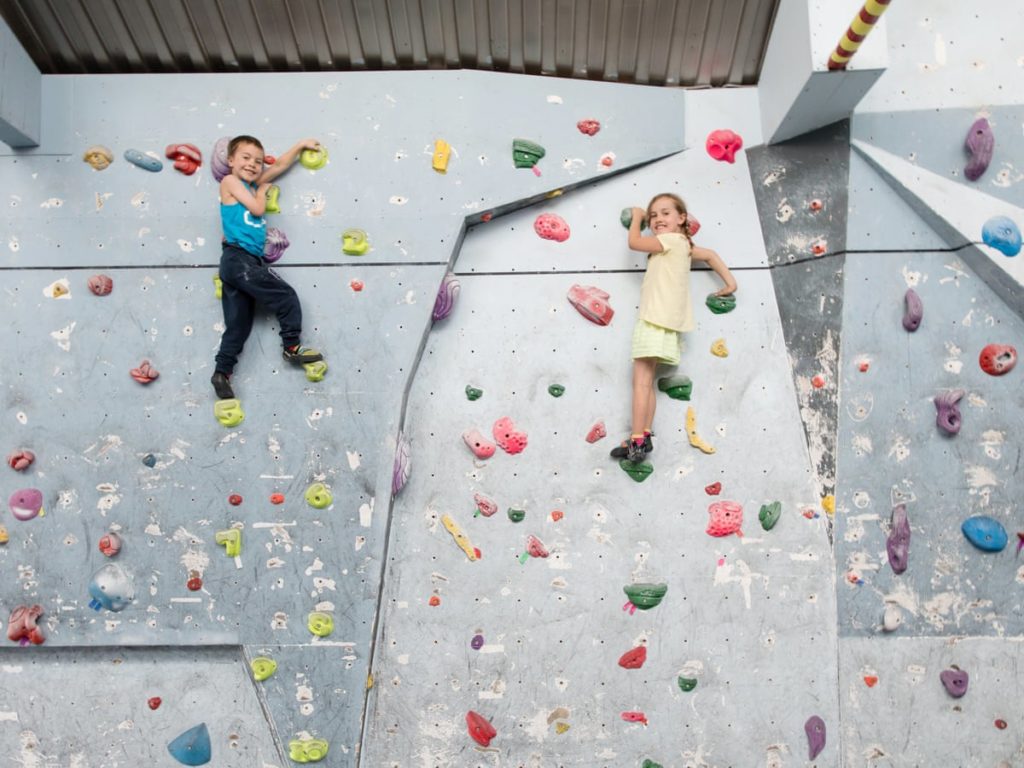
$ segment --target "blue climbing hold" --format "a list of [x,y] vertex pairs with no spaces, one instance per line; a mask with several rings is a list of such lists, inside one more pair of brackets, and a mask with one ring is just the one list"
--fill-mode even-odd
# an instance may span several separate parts
[[207,764],[211,759],[211,745],[209,732],[205,723],[201,723],[184,732],[171,741],[167,748],[172,757],[182,764],[189,766],[197,766]]
[[1022,247],[1022,237],[1020,229],[1013,220],[1005,216],[996,216],[987,220],[983,226],[982,233],[982,238],[985,244],[998,250],[1005,255],[1011,257],[1018,255]]
[[142,460],[142,463],[146,466],[150,468],[154,468],[156,463],[156,457],[150,453],[145,456]]
[[974,516],[965,520],[961,527],[963,533],[970,543],[983,551],[996,552],[1002,551],[1006,547],[1008,540],[1007,531],[1001,523],[989,516]]
[[160,160],[135,149],[127,149],[124,154],[124,158],[130,163],[144,170],[151,172],[158,172],[162,169],[163,164]]

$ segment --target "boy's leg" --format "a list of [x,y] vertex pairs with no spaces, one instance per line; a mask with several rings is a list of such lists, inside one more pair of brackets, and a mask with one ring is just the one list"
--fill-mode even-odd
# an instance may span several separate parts
[[225,325],[225,329],[215,361],[215,372],[230,376],[253,326],[255,308],[253,299],[244,289],[245,282],[244,275],[248,270],[247,255],[242,252],[234,253],[226,247],[220,266],[220,275],[222,282],[222,307]]
[[261,263],[260,268],[251,270],[246,276],[246,290],[259,303],[264,305],[277,316],[286,359],[290,362],[303,364],[322,360],[323,356],[315,350],[300,347],[302,316],[301,305],[295,290],[274,271]]

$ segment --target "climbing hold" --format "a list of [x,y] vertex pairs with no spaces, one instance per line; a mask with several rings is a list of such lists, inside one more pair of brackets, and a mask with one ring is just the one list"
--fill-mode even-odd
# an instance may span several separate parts
[[696,428],[696,417],[694,409],[691,406],[687,408],[686,421],[686,429],[691,446],[696,448],[704,453],[709,455],[715,453],[715,448],[702,439],[698,434]]
[[160,707],[162,700],[160,697],[152,697],[147,700],[147,704],[150,709],[154,711]]
[[607,434],[605,425],[603,421],[597,421],[590,429],[586,437],[586,441],[592,444],[605,437]]
[[476,428],[463,431],[462,438],[465,443],[478,459],[484,460],[488,459],[494,455],[496,448],[495,444],[486,440]]
[[6,526],[0,525],[0,545],[6,545],[9,541],[9,534],[7,530]]
[[545,149],[539,144],[525,139],[513,139],[512,152],[514,164],[516,168],[533,168],[537,163],[546,153]]
[[89,277],[87,284],[90,292],[97,296],[104,296],[112,292],[113,282],[109,276],[102,274],[98,274]]
[[646,660],[647,656],[647,651],[646,646],[640,645],[628,651],[621,656],[618,661],[618,665],[626,669],[638,669],[642,667]]
[[822,239],[818,239],[812,244],[811,249],[812,254],[818,256],[825,254],[827,251],[827,242]]
[[154,369],[148,359],[144,359],[137,368],[131,369],[130,373],[131,377],[141,384],[147,385],[156,380],[159,376],[159,372]]
[[675,376],[658,378],[658,387],[659,391],[666,393],[670,398],[688,401],[692,393],[693,384],[690,378],[684,375],[679,375]]
[[705,486],[704,490],[707,495],[717,496],[721,491],[722,486],[720,482],[716,482]]
[[105,557],[112,557],[116,555],[120,552],[123,543],[121,537],[115,532],[111,531],[102,536],[98,543],[98,549]]
[[305,492],[305,500],[311,506],[318,509],[323,509],[327,507],[332,503],[333,499],[329,489],[322,483],[318,482],[310,485]]
[[43,496],[40,490],[34,488],[18,489],[10,495],[8,503],[13,516],[20,521],[27,521],[45,513],[43,509]]
[[517,431],[512,420],[508,417],[502,417],[495,422],[492,428],[492,433],[498,445],[506,452],[513,455],[520,453],[526,447],[528,435],[525,432]]
[[490,741],[497,736],[496,731],[492,724],[481,715],[471,710],[466,713],[466,721],[469,734],[480,746],[489,747]]
[[595,119],[584,119],[577,122],[577,129],[582,133],[589,136],[595,136],[600,130],[601,126],[599,121]]
[[451,148],[447,142],[441,139],[436,139],[432,156],[432,168],[441,173],[446,173],[447,167],[449,161]]
[[440,598],[436,595],[432,595],[428,601],[428,605],[432,607],[437,607],[441,604]]
[[808,204],[808,208],[813,212],[817,212],[823,209],[823,202],[819,199],[812,199]]
[[607,152],[602,155],[600,159],[601,165],[605,167],[611,167],[614,163],[615,158],[615,154],[611,152]]
[[627,459],[622,459],[619,463],[621,469],[636,482],[642,482],[648,478],[653,472],[653,465],[648,462],[642,462],[636,463],[632,462]]
[[225,554],[229,557],[238,557],[241,552],[241,537],[242,531],[236,527],[229,529],[223,530],[215,533],[215,543],[225,547]]
[[641,768],[663,768],[661,764],[655,762],[649,759],[645,759],[642,764]]
[[562,735],[570,729],[570,724],[562,722],[555,722],[555,730],[557,734]]
[[994,248],[1010,258],[1020,253],[1022,245],[1022,236],[1018,225],[1011,219],[1005,216],[997,216],[988,219],[983,225],[982,234],[983,243]]
[[909,332],[913,332],[917,330],[923,318],[923,304],[917,293],[912,289],[908,289],[905,294],[905,310],[902,322],[904,328]]
[[710,536],[723,537],[735,533],[742,538],[743,533],[741,529],[743,516],[742,507],[738,502],[722,500],[711,504],[708,509],[710,517],[706,531]]
[[482,634],[475,634],[471,640],[470,645],[474,650],[480,650],[483,646],[485,641]]
[[970,543],[981,550],[991,552],[1000,552],[1006,547],[1008,540],[1007,532],[1001,523],[993,518],[986,516],[978,515],[966,519],[961,526],[961,530]]
[[205,723],[201,723],[176,737],[168,744],[167,748],[172,757],[182,764],[189,766],[197,766],[207,764],[211,759],[211,745],[209,732]]
[[711,293],[706,298],[706,305],[711,312],[715,314],[725,314],[733,311],[736,307],[737,300],[734,294],[723,295],[721,296]]
[[568,300],[585,318],[598,325],[607,326],[611,321],[615,311],[608,305],[609,294],[594,286],[584,286],[573,284],[567,294]]
[[721,129],[710,132],[706,141],[706,150],[713,159],[730,163],[735,163],[735,153],[743,147],[743,140],[739,135],[729,129]]
[[218,182],[231,173],[227,160],[227,153],[231,137],[226,136],[220,138],[215,144],[211,154],[210,166],[213,177]]
[[620,714],[621,719],[627,722],[637,722],[641,723],[645,726],[648,725],[648,721],[644,713],[640,711],[625,711]]
[[44,611],[40,604],[30,606],[20,605],[14,608],[10,615],[7,628],[7,638],[13,642],[17,642],[22,646],[31,644],[40,645],[46,641],[41,628],[37,626],[37,621]]
[[234,427],[241,423],[245,417],[244,411],[242,409],[240,400],[236,399],[226,399],[216,401],[214,405],[214,414],[217,421],[226,427]]
[[306,739],[294,739],[289,741],[289,757],[293,762],[304,763],[319,762],[325,758],[329,749],[329,743],[323,739],[317,739],[310,738]]
[[364,230],[356,228],[350,228],[343,231],[342,236],[342,249],[345,254],[352,255],[362,255],[366,253],[369,246],[367,233]]
[[250,662],[250,666],[255,680],[261,682],[270,678],[277,670],[277,662],[269,657],[254,657]]
[[888,559],[894,573],[901,574],[905,571],[908,565],[909,547],[911,532],[905,504],[898,504],[892,509],[890,529],[886,544]]
[[474,517],[481,514],[486,517],[491,517],[497,512],[498,508],[495,502],[488,497],[479,493],[474,493],[474,501],[478,510],[474,513]]
[[364,287],[363,281],[356,279],[352,279],[349,284],[351,289],[355,292],[361,292]]
[[305,149],[301,151],[299,159],[300,163],[307,169],[315,171],[323,168],[326,164],[328,160],[328,152],[324,146],[320,145],[317,149]]
[[151,172],[159,172],[163,168],[163,163],[158,159],[135,149],[127,149],[124,154],[124,158],[130,163],[144,170]]
[[263,257],[265,262],[270,263],[275,263],[281,258],[290,244],[286,234],[278,228],[274,227],[267,227],[266,232]]
[[690,678],[679,676],[677,680],[677,683],[680,689],[684,692],[690,692],[696,688],[698,682],[697,678]]
[[328,637],[333,631],[334,627],[333,618],[329,613],[320,611],[314,611],[309,614],[307,620],[307,627],[311,633],[320,637]]
[[552,396],[556,398],[560,397],[564,394],[565,390],[564,386],[560,384],[551,384],[548,388],[548,393]]
[[319,382],[323,380],[328,369],[327,361],[322,360],[314,362],[302,364],[307,380],[311,382]]
[[400,431],[396,441],[396,451],[393,465],[392,480],[392,498],[398,495],[404,487],[408,480],[411,472],[411,447],[404,433]]
[[88,589],[91,599],[88,606],[96,611],[104,609],[114,612],[119,612],[128,606],[134,599],[134,587],[132,578],[118,563],[108,563],[96,571],[91,580]]
[[984,347],[979,356],[979,364],[983,371],[994,376],[1004,375],[1013,369],[1017,361],[1017,351],[1012,345],[990,344]]
[[154,468],[157,462],[155,455],[151,453],[149,453],[142,458],[142,462],[146,467],[150,468]]
[[876,675],[866,675],[862,677],[864,682],[867,687],[872,688],[878,683],[879,679]]
[[202,156],[200,150],[192,144],[170,144],[165,149],[165,157],[174,161],[174,168],[185,175],[189,176],[195,173],[202,163]]
[[483,390],[467,385],[465,389],[465,393],[468,400],[473,401],[478,400],[483,394]]
[[280,493],[274,493],[270,495],[269,499],[272,504],[277,505],[283,504],[285,500],[285,496]]
[[243,497],[238,494],[231,494],[228,498],[229,504],[233,506],[237,506],[241,505],[243,501]]
[[892,632],[899,628],[902,622],[902,613],[900,609],[895,603],[890,602],[886,604],[883,619],[883,629],[887,632]]
[[622,607],[627,610],[632,614],[636,610],[648,610],[659,605],[667,592],[667,584],[659,583],[635,583],[622,587],[629,601]]
[[954,698],[960,698],[966,694],[969,682],[969,676],[967,672],[954,665],[949,669],[945,670],[940,673],[940,680],[949,695]]
[[[620,210],[620,222],[624,228],[628,229],[632,225],[633,207],[626,207]],[[641,230],[647,229],[648,225],[646,216],[641,218],[640,226]]]
[[202,578],[195,572],[190,572],[190,576],[186,582],[186,587],[188,590],[193,592],[201,590],[203,586]]
[[524,564],[530,557],[543,559],[549,557],[549,552],[541,540],[532,534],[527,536],[526,545],[526,550],[518,558],[520,563]]
[[937,410],[936,425],[947,434],[956,435],[961,430],[962,418],[957,404],[966,392],[962,389],[956,389],[945,391],[934,397],[933,401]]
[[537,216],[534,223],[534,229],[538,236],[544,239],[559,242],[563,242],[569,238],[570,234],[570,229],[566,221],[556,214],[548,213],[544,213]]
[[805,732],[807,736],[809,748],[809,759],[814,760],[824,748],[826,741],[826,729],[825,724],[821,717],[814,715],[809,718],[805,724]]
[[829,494],[822,498],[821,507],[831,518],[835,513],[835,495]]
[[461,530],[455,521],[447,514],[444,514],[441,519],[442,525],[451,535],[459,547],[466,555],[471,562],[475,562],[478,559],[477,552],[468,538]]
[[218,274],[213,276],[213,281],[215,289],[215,299],[222,299],[223,289],[223,284]]
[[453,310],[455,301],[460,291],[460,283],[452,272],[447,272],[442,281],[438,291],[432,313],[432,321],[435,323],[446,318]]
[[712,343],[710,350],[712,354],[718,357],[723,358],[727,357],[729,353],[726,344],[725,339],[719,338]]
[[824,376],[820,374],[816,374],[816,375],[812,377],[811,382],[812,386],[817,389],[820,389],[824,387],[826,383]]
[[964,176],[972,181],[976,181],[985,171],[990,163],[994,147],[994,135],[990,125],[986,118],[978,118],[970,127],[965,139],[965,148],[971,157],[964,169]]
[[510,521],[514,523],[522,522],[525,518],[525,510],[517,508],[509,508],[507,511],[507,515]]
[[994,722],[995,727],[1001,730],[1005,730],[1008,726],[1008,724],[1005,720],[1001,719],[996,719]]
[[550,515],[552,521],[557,522],[561,521],[564,517],[564,512],[560,510],[553,510]]
[[17,471],[24,471],[28,469],[35,460],[35,456],[33,452],[27,449],[21,449],[12,452],[7,457],[7,462],[10,467]]
[[93,145],[86,149],[83,155],[83,160],[91,166],[94,170],[101,171],[107,168],[113,162],[114,157],[110,149],[101,145]]
[[779,520],[781,513],[781,503],[778,501],[774,501],[761,506],[758,517],[763,529],[767,531],[771,530]]

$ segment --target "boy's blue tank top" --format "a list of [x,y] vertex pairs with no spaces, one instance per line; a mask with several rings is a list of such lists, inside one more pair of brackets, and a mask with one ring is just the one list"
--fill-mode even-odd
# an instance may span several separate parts
[[[263,257],[266,238],[266,225],[264,217],[251,214],[240,201],[230,205],[222,203],[220,207],[224,239],[230,244],[237,246],[258,257]],[[255,195],[256,189],[254,185],[246,184],[247,188]]]

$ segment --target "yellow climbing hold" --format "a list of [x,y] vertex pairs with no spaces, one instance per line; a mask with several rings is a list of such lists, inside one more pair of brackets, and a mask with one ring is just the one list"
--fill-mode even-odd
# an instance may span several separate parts
[[214,414],[217,421],[226,427],[233,427],[238,425],[244,420],[245,416],[239,399],[223,399],[215,402],[214,409]]
[[551,191],[546,194],[546,199],[552,199],[560,196],[563,194],[563,190],[559,188],[560,189],[555,189]]
[[303,364],[307,380],[314,382],[322,381],[328,369],[327,363],[322,360],[316,362]]
[[835,496],[830,494],[823,498],[821,505],[825,512],[831,517],[835,514]]
[[710,351],[714,355],[721,358],[725,358],[729,354],[725,339],[719,338],[712,343]]
[[215,288],[215,299],[222,299],[222,281],[218,275],[213,275],[213,281]]
[[366,690],[372,689],[374,685],[374,677],[372,673],[370,673],[367,678],[366,685]]
[[237,528],[228,529],[216,532],[215,537],[216,544],[224,546],[226,555],[230,557],[236,557],[240,555],[241,549],[241,530]]
[[432,159],[432,166],[434,170],[442,173],[446,173],[448,163],[450,154],[450,145],[441,138],[435,141]]
[[557,734],[563,734],[569,730],[571,726],[567,723],[561,722],[555,722],[555,729]]
[[441,521],[446,530],[451,534],[457,544],[464,552],[470,561],[475,561],[478,559],[473,545],[455,522],[448,514],[442,516]]
[[686,421],[686,429],[690,444],[704,453],[709,455],[715,453],[715,448],[702,439],[697,433],[696,426],[696,415],[692,406],[687,408]]

